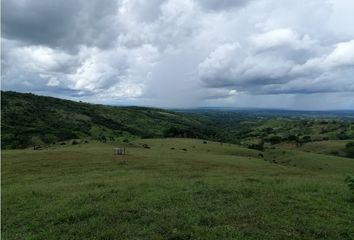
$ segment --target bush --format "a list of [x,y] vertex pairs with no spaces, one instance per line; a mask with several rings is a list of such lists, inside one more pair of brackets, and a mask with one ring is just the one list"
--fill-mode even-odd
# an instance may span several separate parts
[[304,136],[302,139],[303,142],[308,143],[306,142],[311,142],[311,136]]
[[32,136],[31,140],[31,144],[34,145],[43,145],[43,143],[42,139],[38,136]]
[[297,142],[299,138],[295,135],[289,135],[287,139],[289,140],[287,141],[293,141]]
[[166,137],[173,137],[192,138],[202,138],[206,135],[213,135],[215,134],[211,131],[202,129],[203,128],[192,127],[188,127],[190,128],[172,126],[172,127],[169,128],[164,130],[163,132],[163,136]]
[[282,138],[279,136],[273,136],[268,139],[268,140],[272,145],[277,144],[282,142]]
[[261,151],[264,151],[264,142],[263,140],[261,141],[257,144],[252,144],[248,146],[249,149],[253,149]]
[[342,132],[338,134],[337,137],[339,140],[346,140],[350,138],[350,136],[347,136],[349,135],[344,132]]
[[99,135],[99,141],[102,141],[100,142],[106,143],[107,139],[105,135],[101,135],[100,137]]
[[345,153],[346,151],[346,156],[352,158],[354,158],[354,142],[350,142],[346,144]]
[[45,143],[50,144],[54,143],[58,141],[58,139],[55,135],[51,134],[45,134],[42,138],[42,139]]
[[57,136],[60,141],[65,141],[65,140],[77,138],[76,134],[72,132],[71,131],[66,129],[62,129],[61,131],[57,133]]
[[354,176],[350,175],[345,179],[345,181],[347,184],[350,190],[354,193]]

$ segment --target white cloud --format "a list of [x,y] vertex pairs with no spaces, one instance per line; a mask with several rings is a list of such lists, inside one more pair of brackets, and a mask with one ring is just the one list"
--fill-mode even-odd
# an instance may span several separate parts
[[338,71],[343,71],[343,68],[354,68],[354,40],[351,41],[339,43],[334,46],[332,50],[328,53],[320,57],[316,57],[308,59],[307,62],[302,65],[298,65],[293,68],[292,73],[299,75],[311,75],[315,73],[319,75],[331,72]]
[[251,36],[250,40],[252,47],[256,50],[261,50],[274,49],[282,47],[290,47],[294,49],[307,49],[314,45],[315,41],[311,40],[309,35],[300,36],[295,33],[290,29],[276,29],[264,33],[258,34]]
[[[161,106],[192,106],[217,103],[238,104],[240,98],[253,105],[252,97],[259,99],[261,95],[268,95],[269,99],[276,99],[275,94],[302,95],[329,92],[340,94],[353,91],[354,34],[349,25],[354,19],[352,14],[354,7],[351,0],[282,0],[237,1],[193,0],[107,0],[95,2],[81,0],[61,1],[48,0],[44,2],[14,0],[4,2],[3,27],[2,81],[4,89],[39,92],[44,91],[52,95],[79,96],[95,99],[119,99]],[[288,97],[288,104],[299,104]],[[269,101],[272,105],[277,101]]]
[[69,67],[72,60],[72,56],[64,52],[54,50],[48,47],[40,46],[25,46],[23,47],[19,47],[10,52],[7,56],[10,60],[15,62],[22,68],[27,71],[34,72],[60,72]]
[[354,39],[348,42],[338,43],[336,47],[333,52],[328,55],[324,60],[324,65],[330,68],[341,67],[354,67]]

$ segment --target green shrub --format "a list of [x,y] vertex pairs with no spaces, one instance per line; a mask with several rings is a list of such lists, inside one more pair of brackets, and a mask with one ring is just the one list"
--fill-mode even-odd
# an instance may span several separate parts
[[279,136],[271,136],[268,140],[272,145],[277,144],[282,142],[282,138]]
[[261,140],[260,142],[256,144],[252,144],[248,146],[249,149],[253,149],[261,151],[264,151],[264,140]]
[[354,176],[350,175],[346,177],[345,181],[347,184],[350,190],[354,193]]
[[350,138],[350,136],[348,136],[348,134],[344,132],[340,132],[342,133],[337,134],[337,138],[340,140],[346,140]]
[[304,136],[302,139],[303,142],[308,143],[306,142],[311,142],[311,136]]
[[42,139],[45,143],[50,144],[54,143],[58,141],[58,139],[55,135],[51,134],[45,134],[42,138]]
[[297,142],[299,139],[296,135],[289,135],[287,139],[289,141],[293,141]]
[[346,144],[345,153],[346,151],[346,156],[349,157],[354,158],[354,142],[350,142]]

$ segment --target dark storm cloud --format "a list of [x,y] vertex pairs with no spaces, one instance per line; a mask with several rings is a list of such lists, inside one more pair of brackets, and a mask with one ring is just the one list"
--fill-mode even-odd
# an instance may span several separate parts
[[208,10],[214,11],[227,10],[244,6],[248,3],[254,0],[198,0],[198,1],[202,7]]
[[[74,0],[63,0],[59,1],[53,0],[38,1],[10,0],[4,0],[2,3],[2,28],[3,38],[12,39],[24,42],[30,45],[44,45],[52,47],[58,47],[66,49],[72,49],[82,44],[103,47],[110,45],[114,38],[111,33],[112,28],[108,25],[115,22],[111,20],[116,16],[117,8],[117,2],[110,0],[96,1]],[[118,29],[114,29],[114,33]]]

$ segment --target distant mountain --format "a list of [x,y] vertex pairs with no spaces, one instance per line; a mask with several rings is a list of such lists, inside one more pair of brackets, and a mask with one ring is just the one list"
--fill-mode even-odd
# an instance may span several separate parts
[[2,148],[23,148],[37,144],[44,145],[66,140],[79,138],[84,139],[94,139],[102,141],[114,141],[118,139],[128,141],[130,138],[139,137],[145,138],[150,137],[176,136],[185,137],[195,137],[202,138],[213,135],[213,132],[206,126],[206,122],[200,118],[188,116],[184,114],[154,108],[136,107],[119,107],[99,105],[78,102],[49,97],[13,92],[1,92],[1,122],[2,129],[1,144]]

